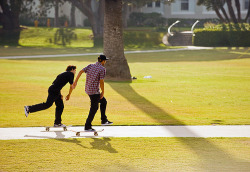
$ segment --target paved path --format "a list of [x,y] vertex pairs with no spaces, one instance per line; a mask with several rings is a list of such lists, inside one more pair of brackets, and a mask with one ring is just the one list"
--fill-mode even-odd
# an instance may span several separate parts
[[[85,56],[94,55],[98,55],[102,54],[101,52],[99,53],[92,53],[74,54],[65,54],[47,55],[40,55],[22,56],[4,56],[2,58],[0,54],[0,59],[12,59],[29,58],[40,58],[57,57],[68,57]],[[188,46],[184,48],[171,49],[153,50],[134,51],[127,51],[123,52],[126,54],[139,53],[145,53],[160,52],[175,51],[192,50],[210,49],[213,49],[210,47],[202,47],[192,46]]]
[[[99,137],[201,137],[205,138],[210,137],[250,137],[250,125],[241,125],[219,126],[214,126],[208,125],[210,126],[96,126],[92,128],[99,129],[104,129],[104,131],[99,133]],[[67,132],[60,128],[53,128],[48,132],[45,131],[45,127],[37,127],[15,128],[0,128],[0,140],[25,139],[51,139],[74,138],[78,138],[72,130],[77,131],[83,130],[83,126],[79,126],[75,127],[70,127]],[[96,137],[91,133],[81,133],[80,138],[89,137]]]

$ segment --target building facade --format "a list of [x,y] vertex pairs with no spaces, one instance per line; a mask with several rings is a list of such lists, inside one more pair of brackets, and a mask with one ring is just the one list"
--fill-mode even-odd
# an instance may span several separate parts
[[[165,4],[160,0],[156,0],[158,1],[151,2],[142,7],[131,7],[127,8],[127,20],[128,18],[130,13],[135,12],[150,13],[154,12],[159,13],[164,17],[168,19],[171,18],[192,19],[205,19],[218,18],[215,12],[213,11],[208,11],[205,6],[198,6],[197,4],[197,0],[176,0],[172,3],[169,5],[170,4]],[[64,16],[70,21],[71,9],[71,3],[67,2],[59,6],[59,17]],[[88,18],[84,15],[76,8],[75,11],[75,22],[77,27],[79,27],[84,26],[84,20]],[[241,8],[241,15],[244,19],[248,11],[249,0],[240,0]],[[51,8],[47,14],[48,18],[54,18],[55,16],[55,9]],[[237,11],[234,3],[233,2],[233,6],[235,13]],[[227,6],[225,3],[225,8],[227,12]],[[39,0],[37,0],[37,3],[39,3]],[[94,2],[92,5],[95,6]]]
[[[197,0],[177,0],[169,5],[163,3],[159,0],[154,2],[149,3],[143,7],[142,7],[138,9],[133,9],[132,11],[147,13],[157,12],[158,13],[162,14],[163,17],[168,18],[188,18],[199,19],[214,18],[218,18],[215,12],[213,11],[208,11],[205,6],[198,6],[197,4]],[[243,18],[245,17],[248,11],[248,8],[249,0],[240,0],[241,8],[241,14]],[[233,7],[235,12],[236,12],[236,8],[234,3],[233,2]],[[227,11],[227,6],[225,3],[225,8]]]

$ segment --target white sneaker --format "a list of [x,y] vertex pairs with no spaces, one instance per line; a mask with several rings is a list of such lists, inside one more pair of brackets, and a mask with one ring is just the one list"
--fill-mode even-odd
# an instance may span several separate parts
[[62,124],[54,124],[54,127],[66,127],[66,125]]
[[29,107],[28,106],[24,106],[24,108],[25,116],[28,117],[29,113]]

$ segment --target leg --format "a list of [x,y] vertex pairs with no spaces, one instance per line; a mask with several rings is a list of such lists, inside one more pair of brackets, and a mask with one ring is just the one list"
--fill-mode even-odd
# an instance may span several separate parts
[[47,109],[52,106],[57,96],[58,95],[49,93],[47,99],[48,100],[44,103],[37,104],[35,105],[29,106],[29,112],[31,113]]
[[90,129],[92,126],[92,122],[96,113],[98,109],[98,103],[100,99],[100,94],[96,94],[94,95],[89,95],[91,103],[90,108],[89,114],[85,124],[85,129]]
[[63,98],[61,94],[59,95],[58,96],[55,101],[56,108],[55,113],[55,120],[54,124],[61,124],[61,116],[63,112],[64,107]]
[[101,117],[101,121],[103,122],[106,122],[107,121],[106,110],[107,102],[104,96],[101,100],[100,98],[100,102],[99,100],[100,104]]

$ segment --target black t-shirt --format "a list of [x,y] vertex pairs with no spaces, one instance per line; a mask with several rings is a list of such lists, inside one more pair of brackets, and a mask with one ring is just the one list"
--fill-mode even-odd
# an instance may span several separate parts
[[66,72],[68,71],[64,72],[58,75],[56,79],[53,82],[51,86],[51,90],[52,89],[55,91],[59,91],[69,82],[72,86],[74,78],[74,74],[71,72]]

